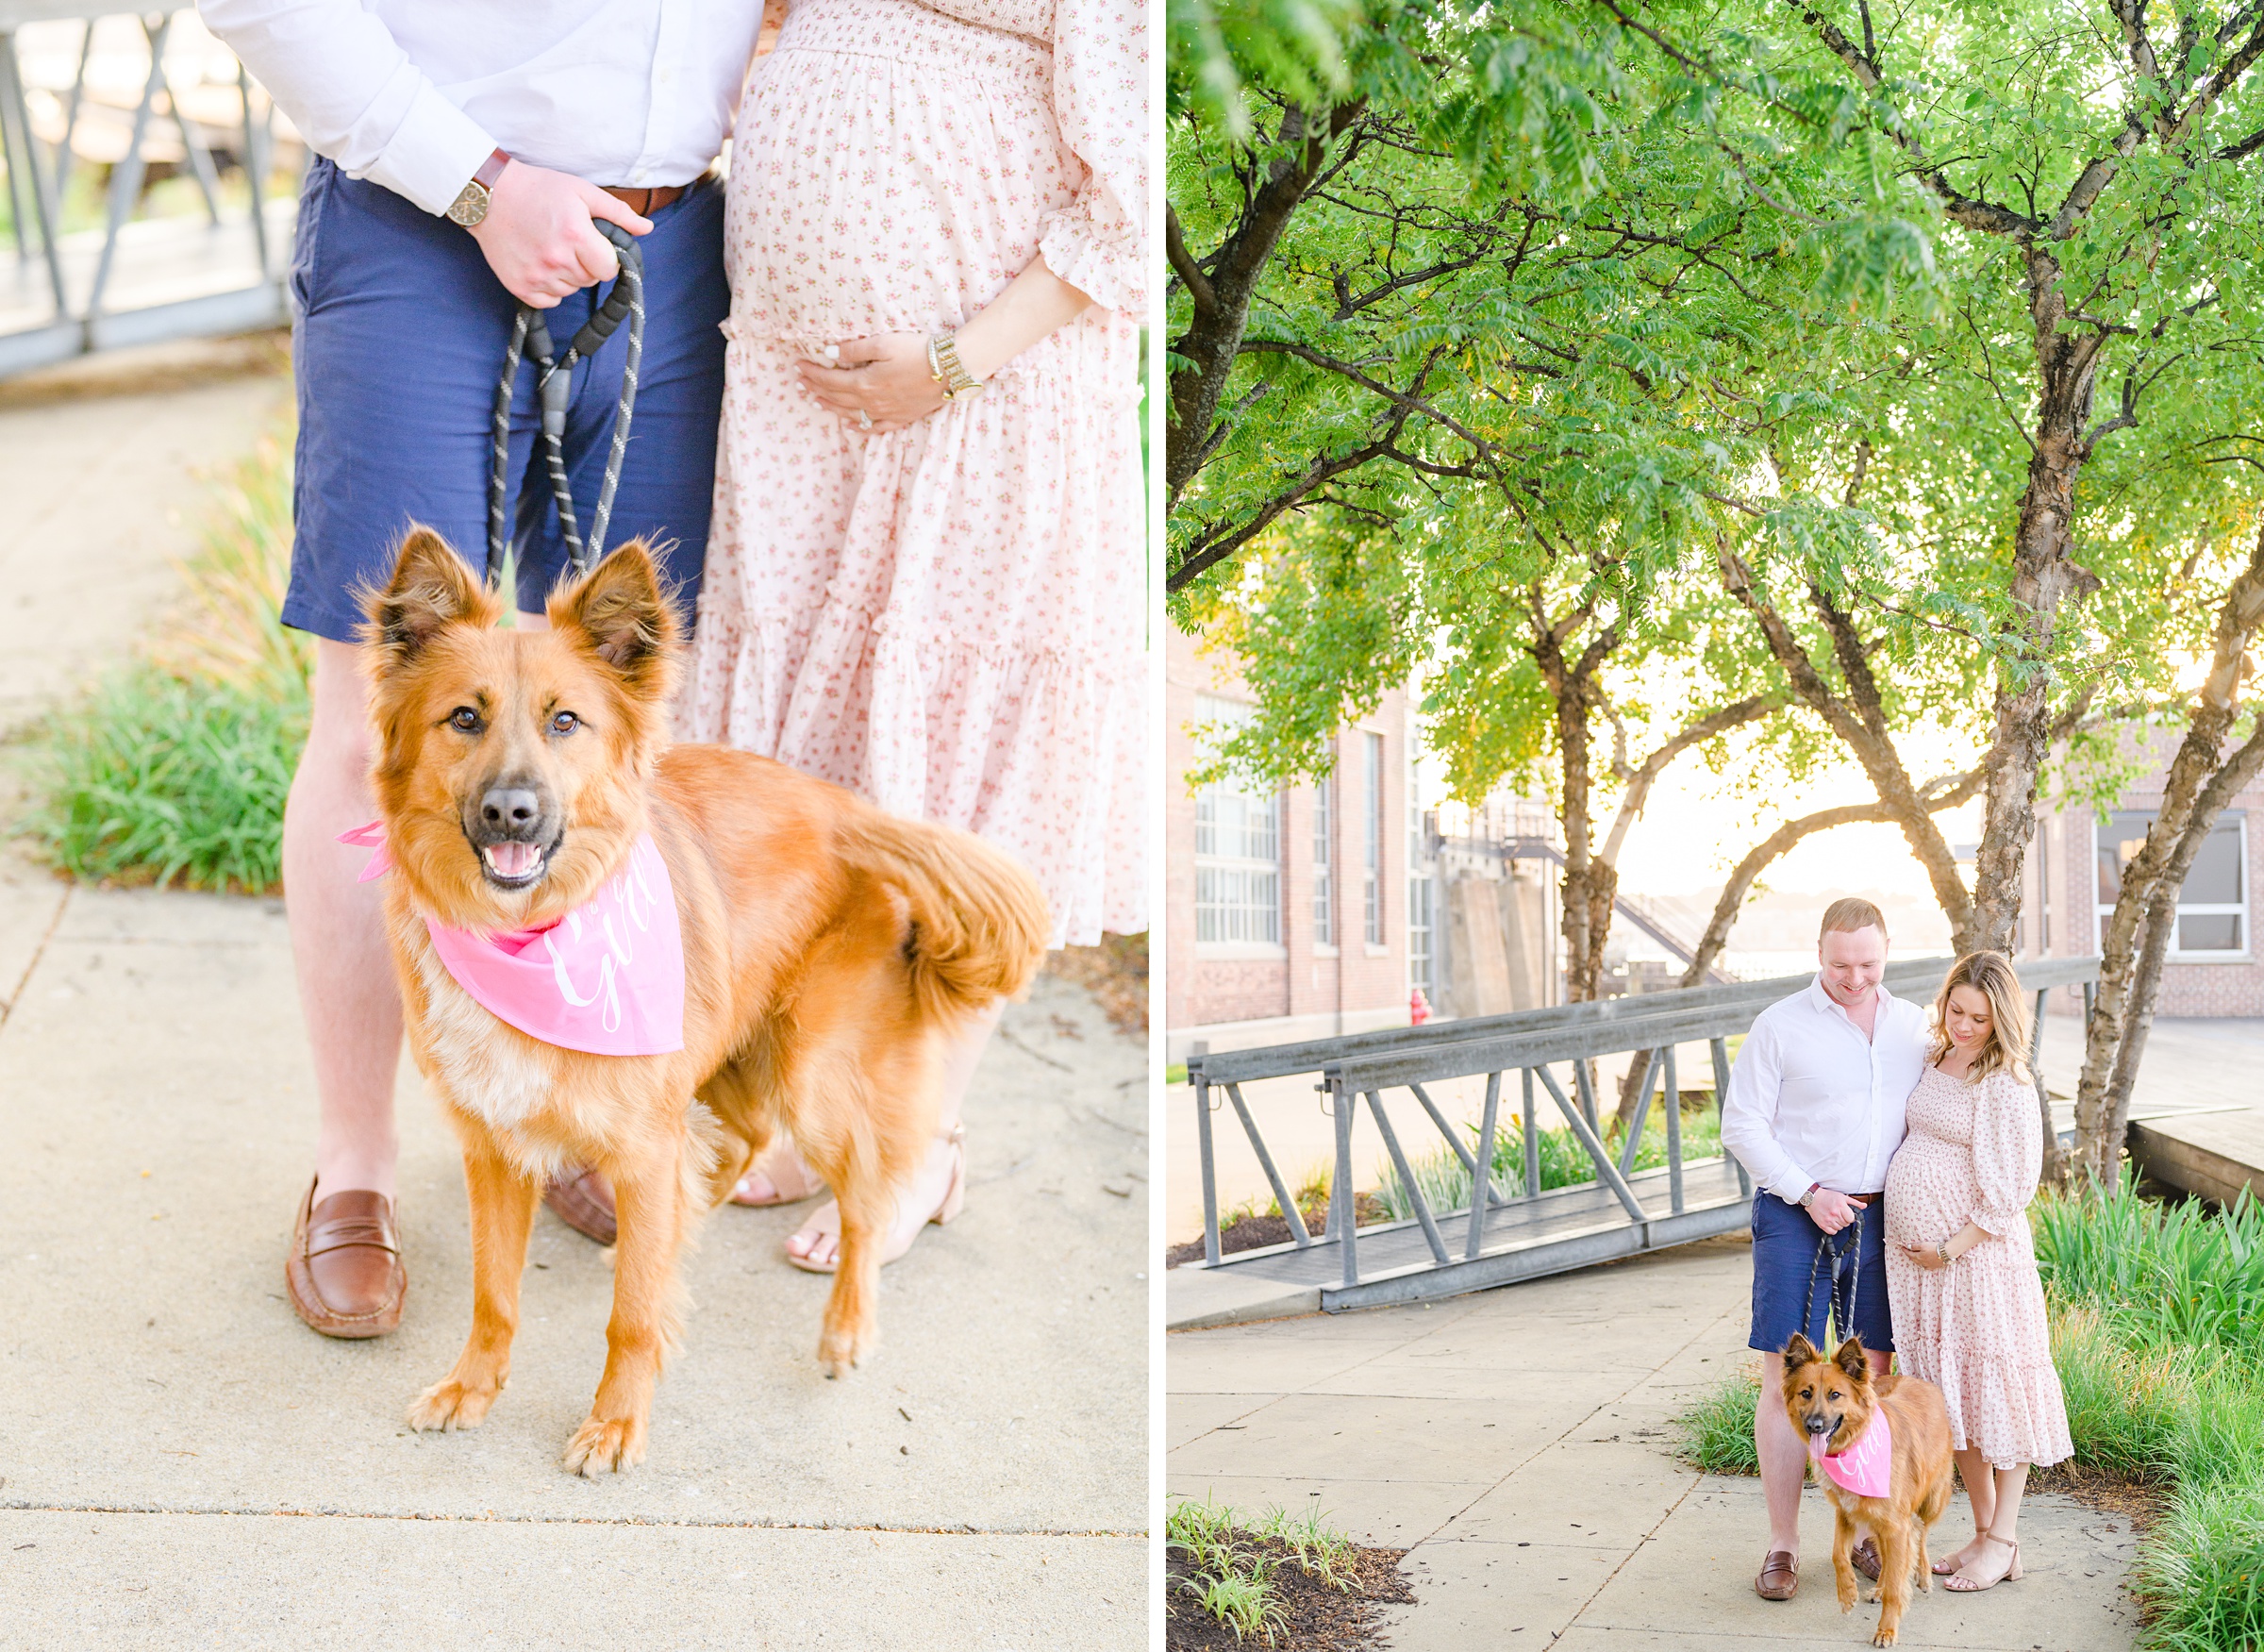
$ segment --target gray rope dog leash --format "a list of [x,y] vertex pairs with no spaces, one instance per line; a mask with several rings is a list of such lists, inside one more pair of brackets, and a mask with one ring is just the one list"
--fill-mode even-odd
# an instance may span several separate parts
[[[1863,1225],[1869,1214],[1869,1206],[1857,1206],[1855,1219],[1840,1231],[1855,1235],[1852,1241],[1843,1244],[1834,1244],[1835,1234],[1822,1233],[1808,1273],[1807,1290],[1800,1330],[1805,1335],[1811,1317],[1818,1267],[1827,1254],[1832,1258],[1828,1277],[1827,1308],[1839,1330],[1839,1340],[1843,1341],[1854,1332],[1854,1315],[1860,1273],[1860,1254]],[[1842,1264],[1851,1262],[1846,1274],[1846,1310],[1842,1315],[1840,1305],[1840,1291]]]
[[[516,379],[523,357],[536,362],[541,441],[574,576],[582,576],[600,559],[630,429],[641,362],[645,315],[641,248],[629,233],[608,220],[592,220],[596,228],[616,247],[621,270],[611,292],[572,339],[562,356],[557,356],[542,312],[522,303],[517,310],[492,411],[492,455],[489,492],[487,578],[491,586],[500,581],[508,539],[508,442]],[[587,542],[580,534],[563,453],[572,369],[577,360],[591,359],[626,317],[629,323],[627,352],[614,431]]]

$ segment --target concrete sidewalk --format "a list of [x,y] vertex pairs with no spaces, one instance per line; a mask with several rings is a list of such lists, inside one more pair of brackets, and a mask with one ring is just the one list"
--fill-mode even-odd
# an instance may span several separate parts
[[[825,1280],[786,1268],[778,1247],[805,1210],[716,1211],[689,1260],[687,1350],[658,1392],[645,1466],[586,1483],[558,1464],[601,1370],[611,1279],[597,1248],[543,1213],[535,1230],[511,1390],[474,1433],[410,1436],[400,1422],[408,1401],[450,1364],[469,1321],[469,1250],[458,1154],[408,1063],[400,1077],[401,1215],[411,1288],[403,1329],[375,1343],[326,1342],[299,1326],[283,1293],[282,1257],[311,1161],[313,1098],[279,901],[66,888],[12,856],[0,865],[0,1648],[230,1645],[1043,1648],[1144,1645],[1148,1597],[1145,1046],[1116,1034],[1086,992],[1050,977],[1007,1015],[973,1088],[967,1213],[883,1275],[880,1354],[844,1382],[826,1382],[813,1358]],[[117,652],[165,590],[163,511],[144,495],[142,526],[114,538],[131,603],[95,602],[111,633],[60,632],[36,684],[56,687]],[[214,417],[211,391],[85,423],[88,439],[182,444]],[[8,451],[26,412],[0,411],[0,454]]]
[[[1793,1603],[1767,1604],[1751,1588],[1767,1535],[1758,1480],[1696,1474],[1673,1455],[1670,1419],[1745,1361],[1751,1251],[1737,1240],[1720,1241],[1437,1304],[1179,1333],[1167,1337],[1167,1494],[1212,1497],[1243,1510],[1320,1509],[1336,1527],[1370,1544],[1405,1548],[1417,1605],[1389,1609],[1392,1652],[1460,1652],[1474,1644],[1637,1650],[1867,1644],[1877,1624],[1875,1605],[1840,1616],[1831,1585],[1829,1510],[1813,1491],[1803,1505],[1804,1587]],[[2122,1652],[2136,1644],[2136,1615],[2121,1588],[2136,1545],[2127,1521],[2039,1493],[2023,1505],[2023,1582],[1973,1596],[1917,1594],[1905,1619],[1900,1645],[2015,1652]],[[1971,1532],[1961,1495],[1939,1531],[1953,1548]]]

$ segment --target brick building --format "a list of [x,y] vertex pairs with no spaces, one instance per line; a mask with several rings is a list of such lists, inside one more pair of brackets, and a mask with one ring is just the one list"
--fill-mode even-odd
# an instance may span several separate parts
[[1233,658],[1166,627],[1166,910],[1163,918],[1167,1060],[1181,1060],[1197,1039],[1217,1050],[1407,1025],[1411,986],[1427,983],[1438,933],[1436,884],[1423,852],[1424,833],[1410,806],[1412,711],[1406,693],[1388,692],[1373,714],[1335,733],[1335,768],[1325,782],[1266,791],[1234,780],[1190,790],[1182,776],[1200,765],[1196,731],[1247,715],[1252,699]]
[[[2245,788],[2221,816],[2182,890],[2176,935],[2166,962],[2156,1013],[2167,1017],[2264,1017],[2264,958],[2253,943],[2254,886],[2264,870],[2264,780]],[[2158,805],[2174,738],[2156,736],[2153,772],[2129,787],[2104,821],[2087,809],[2040,809],[2027,871],[2021,949],[2024,955],[2073,956],[2094,953],[2117,895],[2122,868],[2138,851]]]

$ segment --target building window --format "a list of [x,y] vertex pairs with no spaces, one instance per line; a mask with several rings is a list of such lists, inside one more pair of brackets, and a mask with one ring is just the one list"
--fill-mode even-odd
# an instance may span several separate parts
[[[2244,811],[2227,810],[2218,819],[2196,858],[2180,893],[2175,928],[2168,957],[2196,961],[2248,954],[2246,883],[2247,852]],[[2119,895],[2122,870],[2140,850],[2156,814],[2149,812],[2119,812],[2109,816],[2098,830],[2096,913],[2102,934]]]
[[1364,733],[1365,767],[1363,889],[1366,942],[1380,945],[1384,939],[1384,924],[1381,872],[1383,858],[1384,818],[1384,738],[1376,732]]
[[1313,822],[1313,911],[1314,938],[1317,944],[1327,945],[1335,943],[1334,912],[1335,904],[1333,843],[1334,829],[1334,771],[1320,779],[1314,789]]
[[[1278,945],[1281,940],[1279,825],[1279,793],[1243,791],[1246,783],[1230,776],[1202,787],[1196,799],[1196,941],[1203,943],[1239,943]],[[1197,721],[1210,726],[1213,739],[1224,739],[1251,715],[1249,707],[1208,695],[1196,696]]]
[[1423,876],[1410,876],[1408,882],[1408,979],[1410,987],[1420,989],[1429,997],[1433,990],[1432,967],[1433,946],[1433,895],[1435,885],[1433,877]]

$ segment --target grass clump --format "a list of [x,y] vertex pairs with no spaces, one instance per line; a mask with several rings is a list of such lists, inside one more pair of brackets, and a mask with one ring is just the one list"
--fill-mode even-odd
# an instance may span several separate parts
[[279,883],[283,807],[308,724],[310,643],[279,621],[291,542],[290,463],[283,438],[272,435],[218,481],[197,552],[180,567],[186,594],[180,609],[136,659],[47,718],[30,738],[29,776],[35,799],[21,829],[52,864],[80,879],[260,893]]
[[33,782],[41,797],[26,824],[29,838],[54,863],[82,881],[181,883],[191,888],[262,892],[279,882],[281,813],[308,722],[306,695],[279,703],[229,684],[173,676],[153,666],[139,663],[97,685],[82,701],[49,719],[33,755]]
[[1756,1476],[1759,1473],[1753,1429],[1760,1388],[1757,1376],[1748,1368],[1734,1375],[1673,1421],[1678,1432],[1677,1452],[1693,1466],[1709,1473]]
[[1178,1497],[1166,1511],[1167,1583],[1166,1647],[1172,1652],[1205,1652],[1252,1642],[1290,1652],[1324,1647],[1336,1652],[1376,1645],[1376,1606],[1413,1598],[1397,1566],[1404,1550],[1366,1548],[1326,1527],[1317,1510],[1293,1516],[1276,1505],[1250,1519],[1207,1496],[1201,1501]]

